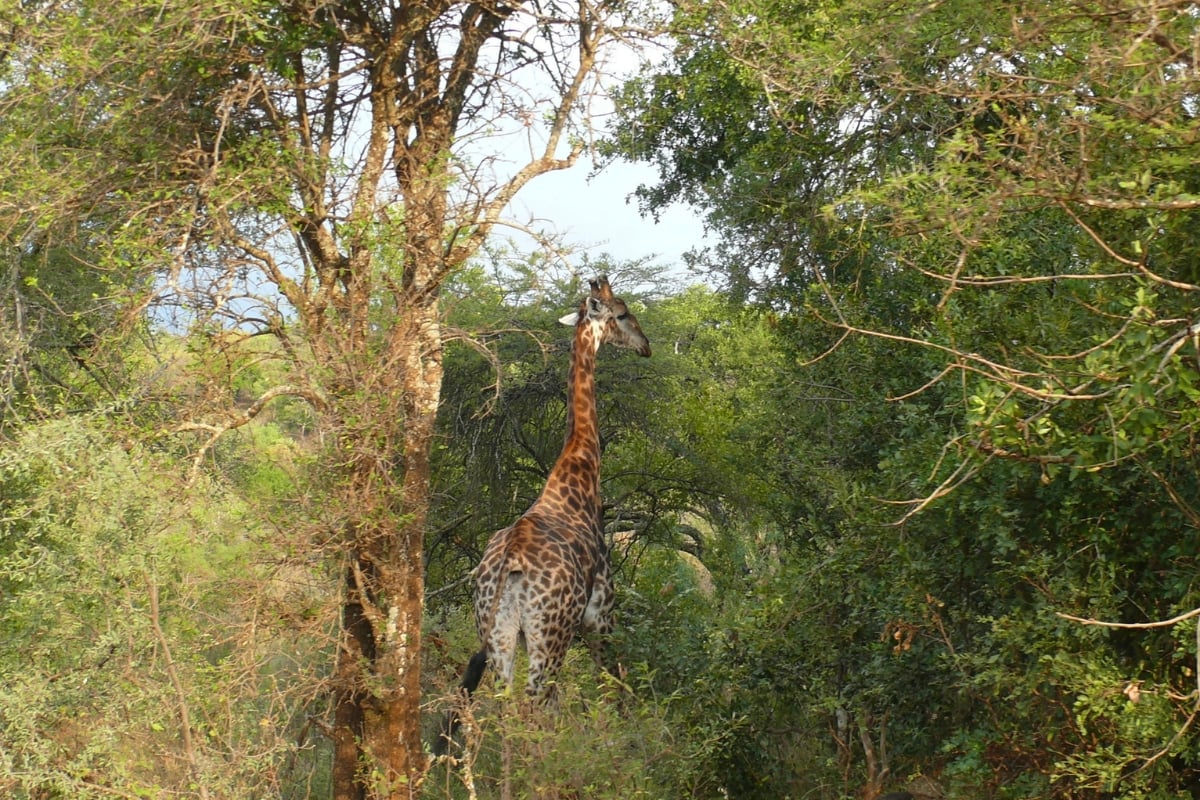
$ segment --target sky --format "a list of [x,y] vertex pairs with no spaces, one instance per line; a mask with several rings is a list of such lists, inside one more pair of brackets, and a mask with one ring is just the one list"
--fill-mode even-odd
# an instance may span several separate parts
[[543,220],[546,227],[558,231],[568,244],[595,257],[606,253],[618,260],[633,260],[654,256],[652,263],[682,274],[682,253],[703,244],[704,233],[701,219],[695,210],[678,205],[667,210],[658,221],[640,214],[636,199],[630,196],[640,184],[654,182],[657,172],[649,165],[615,162],[593,176],[594,166],[589,159],[581,159],[573,168],[540,176],[524,187],[510,206],[512,216],[522,219],[532,215]]

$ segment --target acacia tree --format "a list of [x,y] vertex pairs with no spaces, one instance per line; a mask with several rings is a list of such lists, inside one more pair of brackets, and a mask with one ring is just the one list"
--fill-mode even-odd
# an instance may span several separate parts
[[[329,487],[321,527],[306,545],[337,556],[344,570],[344,596],[334,674],[334,796],[341,798],[409,796],[425,768],[419,721],[423,533],[429,501],[430,453],[442,379],[440,288],[492,233],[513,196],[536,175],[572,165],[585,147],[590,99],[600,86],[605,48],[619,33],[620,10],[611,4],[364,0],[295,2],[129,3],[48,3],[6,8],[5,104],[23,110],[20,142],[10,126],[5,145],[31,144],[15,156],[62,180],[41,185],[43,202],[14,203],[5,233],[16,251],[29,247],[62,211],[81,223],[55,229],[89,245],[90,262],[139,279],[131,316],[149,309],[178,308],[175,325],[209,334],[208,384],[163,432],[194,436],[197,467],[224,433],[246,424],[278,398],[299,398],[311,406],[323,438]],[[273,336],[290,378],[235,406],[229,378],[216,369],[218,351],[236,349],[250,336]],[[112,180],[90,197],[73,169],[90,164]]]

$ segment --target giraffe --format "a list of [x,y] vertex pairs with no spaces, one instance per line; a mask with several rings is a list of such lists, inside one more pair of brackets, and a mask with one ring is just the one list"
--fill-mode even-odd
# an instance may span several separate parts
[[[567,431],[565,443],[537,500],[514,524],[493,534],[476,569],[474,597],[475,619],[482,647],[469,661],[459,690],[468,697],[477,687],[488,664],[493,666],[501,686],[511,686],[518,643],[523,640],[529,658],[526,695],[546,701],[554,699],[553,681],[576,634],[586,633],[592,656],[603,669],[613,673],[602,638],[613,630],[612,612],[614,597],[608,548],[603,535],[600,490],[600,442],[596,408],[594,371],[598,350],[604,342],[633,350],[643,357],[651,356],[650,344],[623,300],[613,294],[606,275],[590,281],[591,290],[576,310],[559,321],[575,328],[568,377]],[[444,723],[434,752],[443,752],[458,722],[453,712]]]

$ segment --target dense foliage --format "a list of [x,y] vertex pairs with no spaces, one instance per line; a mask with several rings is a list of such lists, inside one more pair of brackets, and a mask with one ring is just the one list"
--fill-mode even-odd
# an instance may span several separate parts
[[[688,257],[707,285],[687,285],[646,264],[512,252],[497,242],[462,262],[434,259],[437,304],[409,284],[418,245],[446,257],[496,220],[484,215],[401,244],[439,197],[466,211],[485,208],[467,181],[470,147],[428,155],[429,195],[407,195],[385,180],[364,192],[362,165],[422,141],[418,132],[378,151],[354,127],[409,62],[373,49],[399,3],[114,3],[100,26],[95,4],[0,2],[0,740],[0,794],[18,798],[407,796],[849,798],[905,789],[918,798],[1183,798],[1198,794],[1200,490],[1194,442],[1200,374],[1196,227],[1200,16],[1185,2],[897,3],[886,0],[679,2],[668,8],[669,48],[621,91],[608,153],[655,163],[659,178],[637,192],[649,212],[683,201],[705,212],[713,245]],[[417,707],[377,702],[398,691],[366,632],[391,630],[372,574],[404,529],[424,534],[406,568],[425,580],[420,645],[422,713],[398,712],[397,723],[430,737],[475,644],[468,577],[492,531],[509,523],[536,497],[563,441],[567,333],[556,322],[600,271],[622,288],[655,348],[651,360],[605,349],[597,367],[607,529],[617,570],[623,689],[604,683],[582,651],[568,661],[560,709],[548,716],[481,692],[452,762],[407,761],[411,782],[346,727],[348,714]],[[478,143],[509,113],[511,69],[539,64],[563,79],[582,52],[540,62],[529,40],[501,35],[485,87],[457,98]],[[420,317],[439,343],[416,354],[442,373],[427,451],[397,437],[418,410],[396,378],[406,322]],[[413,60],[430,70],[461,29],[444,21],[407,41]],[[591,23],[533,3],[541,21],[587,37]],[[397,499],[416,485],[427,499],[420,522]],[[439,105],[413,108],[428,133]]]
[[[641,193],[650,208],[679,199],[702,204],[720,241],[695,259],[733,292],[758,302],[777,320],[781,346],[801,364],[794,380],[823,384],[851,399],[829,425],[838,476],[862,494],[833,504],[841,519],[800,506],[788,531],[800,558],[852,601],[837,619],[840,641],[822,632],[808,642],[819,652],[836,651],[856,664],[822,689],[828,703],[862,709],[880,736],[886,722],[897,766],[934,774],[965,796],[983,786],[989,796],[1181,796],[1195,791],[1196,656],[1194,610],[1197,506],[1193,439],[1197,372],[1195,250],[1196,77],[1190,48],[1198,32],[1194,8],[1174,3],[986,5],[974,2],[900,4],[867,2],[679,4],[675,22],[685,31],[667,65],[628,85],[614,151],[657,161],[661,180]],[[823,438],[810,417],[783,426],[806,451]],[[871,636],[894,645],[891,670],[872,653]],[[890,512],[860,500],[868,495],[894,504]]]

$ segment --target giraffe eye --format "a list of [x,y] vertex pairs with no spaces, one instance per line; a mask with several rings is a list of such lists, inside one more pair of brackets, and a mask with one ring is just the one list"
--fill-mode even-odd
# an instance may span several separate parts
[[615,318],[619,321],[624,320],[630,316],[629,312],[627,311],[616,315]]

